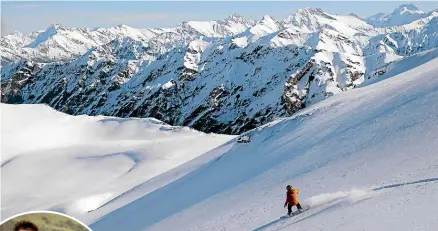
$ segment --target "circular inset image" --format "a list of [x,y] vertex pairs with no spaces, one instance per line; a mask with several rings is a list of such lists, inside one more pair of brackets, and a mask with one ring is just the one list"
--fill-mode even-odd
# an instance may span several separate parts
[[61,213],[54,212],[48,211],[34,211],[30,212],[19,214],[9,218],[3,221],[0,226],[0,231],[92,231],[85,224],[74,218]]

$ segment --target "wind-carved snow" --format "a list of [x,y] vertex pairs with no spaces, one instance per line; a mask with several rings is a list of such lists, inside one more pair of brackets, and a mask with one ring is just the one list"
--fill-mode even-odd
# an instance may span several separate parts
[[[132,118],[126,119],[100,116],[96,117],[66,115],[43,105],[14,105],[2,104],[2,131],[8,136],[2,136],[2,217],[8,217],[14,214],[32,210],[54,210],[73,215],[83,215],[96,209],[127,191],[179,165],[188,161],[229,140],[232,136],[206,134],[184,127],[174,127],[152,118]],[[26,171],[16,171],[16,169],[26,169]]]

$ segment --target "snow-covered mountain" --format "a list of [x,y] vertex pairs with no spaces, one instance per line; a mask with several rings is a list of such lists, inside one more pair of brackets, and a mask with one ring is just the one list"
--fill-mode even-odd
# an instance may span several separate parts
[[19,33],[15,33],[1,38],[2,64],[12,61],[23,60],[30,60],[38,62],[69,61],[84,53],[91,48],[105,44],[119,37],[126,37],[141,41],[147,41],[150,37],[136,29],[123,25],[111,28],[99,28],[95,29],[81,28],[68,28],[58,24],[54,24],[45,30],[32,33],[24,36]]
[[[40,62],[67,61],[74,59],[83,54],[88,50],[105,44],[117,38],[129,38],[146,43],[150,42],[151,46],[155,43],[176,43],[178,39],[188,39],[201,36],[214,37],[222,37],[242,32],[253,25],[254,21],[235,14],[224,20],[204,22],[193,21],[185,22],[174,28],[137,29],[124,25],[108,28],[68,28],[58,24],[54,24],[45,30],[34,32],[30,34],[23,34],[18,32],[2,37],[1,42],[2,64],[13,61],[24,60],[28,60]],[[156,40],[151,39],[156,38]]]
[[[432,51],[438,47],[438,12],[422,13],[411,5],[402,5],[392,13],[395,21],[395,12],[407,20],[382,26],[374,26],[354,15],[333,15],[318,9],[307,8],[301,9],[281,21],[266,14],[260,21],[253,21],[238,15],[233,15],[223,20],[202,22],[198,21],[184,22],[174,28],[154,29],[136,29],[125,26],[110,28],[88,29],[66,28],[56,25],[45,31],[26,35],[18,34],[2,37],[4,60],[2,68],[2,103],[46,103],[58,110],[71,114],[106,115],[124,117],[154,117],[169,124],[189,126],[207,132],[238,134],[271,121],[276,118],[293,114],[297,111],[341,92],[379,81],[381,70],[388,66],[405,65],[399,61],[411,57],[411,69],[423,61],[416,61],[417,54]],[[438,53],[430,52],[428,57]],[[422,16],[412,18],[413,14]]]
[[428,13],[421,11],[415,4],[409,3],[411,4],[404,4],[393,10],[393,12],[389,14],[382,13],[378,13],[365,19],[368,23],[376,27],[384,27],[399,26],[403,25],[408,24],[416,20],[426,17],[433,12]]

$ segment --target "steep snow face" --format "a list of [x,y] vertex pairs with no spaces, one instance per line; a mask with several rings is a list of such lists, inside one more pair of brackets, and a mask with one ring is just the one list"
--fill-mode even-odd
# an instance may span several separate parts
[[[378,83],[339,94],[301,111],[292,117],[274,121],[241,136],[250,137],[250,143],[229,142],[231,148],[215,150],[224,153],[219,156],[213,151],[202,156],[211,160],[183,177],[135,201],[109,213],[97,210],[89,214],[95,221],[91,223],[92,230],[168,230],[178,226],[180,230],[353,230],[359,229],[369,230],[388,230],[397,229],[434,230],[436,226],[438,178],[438,157],[435,151],[438,147],[438,59],[434,58],[409,71]],[[283,207],[286,187],[289,183],[300,190],[299,196],[303,205],[311,206],[310,210],[293,218],[284,220],[278,218],[287,212]],[[143,189],[139,188],[124,195],[129,199],[131,193],[139,195]],[[181,168],[196,165],[199,161],[185,163]]]
[[281,28],[281,24],[269,15],[265,15],[260,22],[257,23],[254,27],[250,28],[249,32],[256,36],[256,39],[253,39],[254,41],[261,37],[262,36],[270,34],[277,31]]
[[4,36],[3,35],[0,39],[0,43],[1,47],[0,46],[1,56],[1,64],[9,63],[17,60],[21,60],[22,59],[20,55],[17,51],[28,44],[32,43],[37,36],[38,36],[39,32],[36,32],[28,34],[24,34],[20,32],[14,32],[14,33]]
[[366,18],[365,17],[365,21],[371,25],[373,25],[384,20],[382,19],[387,15],[384,13],[379,13],[375,14]]
[[[56,52],[57,46],[49,46],[54,41],[64,41],[64,37],[79,33],[92,34],[97,33],[106,34],[95,43],[93,39],[81,45],[93,47],[82,52],[75,49],[76,55],[70,61],[44,63],[28,60],[5,63],[2,68],[2,103],[44,103],[69,114],[108,115],[122,117],[155,117],[169,124],[189,126],[207,132],[238,134],[271,121],[278,117],[289,115],[336,94],[358,87],[367,79],[376,77],[389,63],[400,64],[398,60],[412,56],[411,62],[421,64],[422,60],[414,61],[415,55],[438,47],[437,13],[433,12],[406,25],[383,28],[375,28],[356,16],[331,15],[319,9],[306,8],[297,11],[284,20],[277,20],[267,15],[257,22],[235,15],[223,20],[203,22],[196,21],[184,22],[173,28],[139,30],[123,26],[106,29],[69,29],[56,25],[50,30],[26,37],[10,46],[32,45],[22,49],[35,51],[47,45],[48,52]],[[68,47],[77,47],[74,43],[61,50],[71,53]],[[1,38],[8,41],[15,37]]]
[[365,32],[369,31],[374,28],[358,18],[353,16],[345,16],[331,15],[325,12],[320,9],[304,8],[299,10],[287,18],[283,22],[286,27],[291,27],[302,32],[314,32],[324,30],[334,30],[347,36],[352,36],[360,32]]
[[426,23],[425,23],[420,27],[414,29],[408,30],[393,31],[392,33],[378,35],[370,39],[368,44],[365,50],[365,55],[370,55],[378,53],[385,53],[396,54],[402,56],[408,56],[416,53],[421,52],[432,49],[438,47],[438,32],[436,29],[436,25],[438,21],[438,17],[433,17]]
[[435,59],[437,59],[438,55],[438,48],[437,48],[423,52],[404,58],[391,62],[385,65],[380,67],[368,74],[366,79],[360,84],[361,87],[370,85],[375,83],[400,74],[415,68],[416,67]]
[[156,176],[192,159],[229,140],[232,136],[206,134],[184,127],[174,127],[152,118],[139,119],[135,118],[124,119],[112,117],[69,116],[43,105],[15,105],[1,104],[2,114],[2,133],[7,135],[2,136],[1,158],[2,188],[2,218],[30,210],[54,210],[73,215],[83,215],[141,184],[149,186],[151,190],[158,186],[145,183]]
[[109,60],[113,61],[124,60],[140,60],[144,61],[155,60],[155,55],[148,52],[148,47],[145,43],[128,38],[118,38],[108,43],[90,50],[86,53],[84,57],[90,57],[89,64],[90,64],[95,60]]
[[186,23],[196,31],[197,31],[205,36],[212,37],[220,37],[231,36],[242,32],[255,25],[255,21],[248,19],[236,14],[234,14],[224,20],[212,21],[190,21]]
[[368,23],[376,27],[384,27],[399,26],[403,25],[408,24],[414,21],[427,16],[429,14],[422,11],[416,6],[411,3],[409,4],[405,4],[401,5],[397,8],[390,14],[379,13],[375,15],[369,17],[365,19]]

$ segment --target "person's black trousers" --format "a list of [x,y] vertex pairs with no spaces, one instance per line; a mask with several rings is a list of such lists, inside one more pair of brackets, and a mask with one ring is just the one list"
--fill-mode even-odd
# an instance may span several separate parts
[[[288,207],[288,214],[289,216],[292,212],[292,208],[293,206],[289,204]],[[298,210],[302,210],[302,208],[299,202],[296,206],[297,206]]]

